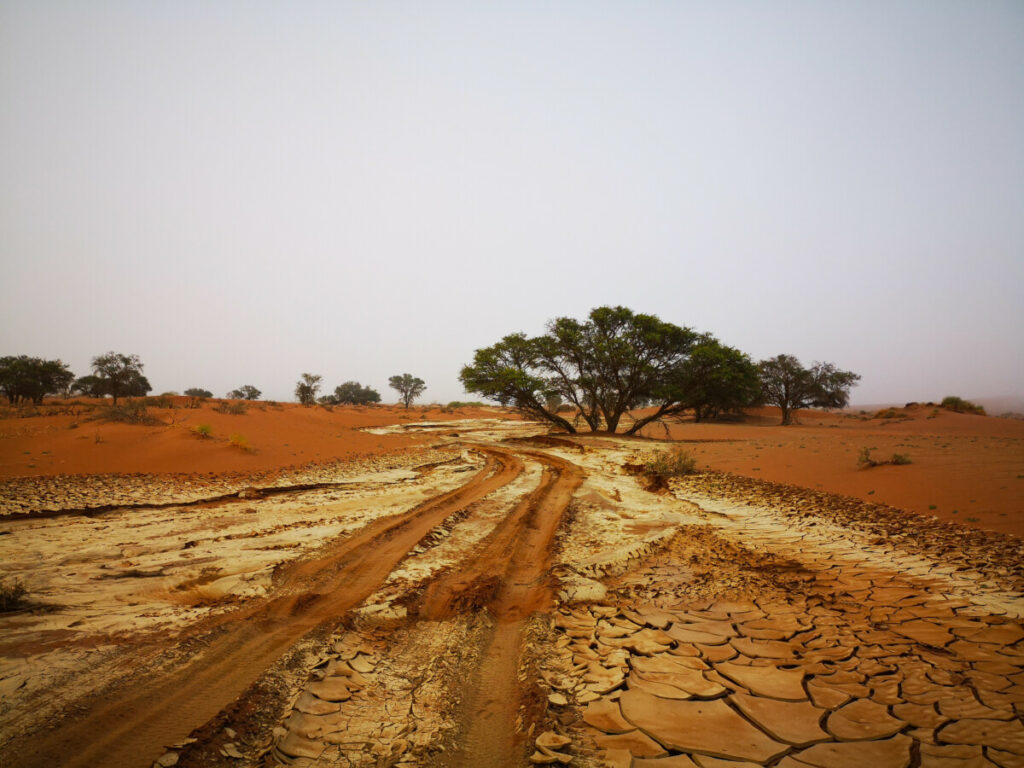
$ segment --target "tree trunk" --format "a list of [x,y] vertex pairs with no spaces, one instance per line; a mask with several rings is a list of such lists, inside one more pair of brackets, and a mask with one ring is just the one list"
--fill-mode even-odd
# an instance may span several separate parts
[[606,414],[606,423],[607,431],[613,435],[616,431],[621,417],[621,413],[616,413],[609,416]]
[[781,408],[782,416],[781,425],[791,425],[791,410],[788,406],[784,405]]

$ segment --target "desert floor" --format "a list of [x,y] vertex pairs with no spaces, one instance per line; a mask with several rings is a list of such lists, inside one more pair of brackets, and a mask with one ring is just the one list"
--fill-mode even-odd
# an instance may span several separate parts
[[[162,413],[163,424],[145,427],[91,422],[75,412],[1,421],[0,578],[23,580],[32,603],[0,618],[0,762],[6,766],[511,766],[539,764],[679,767],[1024,766],[1024,546],[1021,541],[1024,423],[911,408],[881,418],[805,413],[793,428],[768,426],[769,412],[741,424],[674,424],[643,439],[601,435],[556,436],[496,409],[440,410],[253,408],[238,417],[204,407]],[[645,454],[682,445],[713,469],[658,485],[640,470]],[[858,469],[855,458],[865,446],[879,459],[907,452],[912,464]],[[231,446],[227,437],[242,431],[254,450]],[[190,427],[210,423],[212,437],[199,439]]]

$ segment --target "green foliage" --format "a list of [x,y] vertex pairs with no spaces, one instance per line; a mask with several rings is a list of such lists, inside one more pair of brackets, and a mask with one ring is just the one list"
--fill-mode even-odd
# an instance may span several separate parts
[[101,408],[89,418],[106,421],[117,422],[139,425],[154,425],[162,423],[148,412],[145,402],[137,400]]
[[211,425],[207,424],[200,424],[192,427],[191,430],[196,436],[202,439],[207,439],[212,437],[213,431]]
[[465,407],[484,407],[487,405],[481,401],[450,401],[446,407],[450,409]]
[[693,349],[681,367],[680,376],[680,386],[681,402],[693,409],[698,422],[719,417],[723,413],[735,412],[754,403],[757,399],[760,391],[757,367],[747,355],[734,348],[722,344],[706,334]]
[[398,375],[394,375],[389,378],[389,386],[394,389],[399,393],[401,402],[403,402],[406,408],[410,407],[411,403],[425,391],[426,387],[423,380],[408,373]]
[[184,395],[197,398],[212,398],[213,396],[212,392],[208,390],[200,388],[189,388],[184,391]]
[[22,402],[31,402],[39,406],[47,395],[58,394],[69,395],[75,378],[73,374],[62,361],[20,355],[0,357],[0,391],[12,405]]
[[848,406],[850,390],[860,378],[858,374],[840,370],[830,363],[815,362],[810,368],[804,368],[796,357],[783,354],[759,363],[762,396],[765,403],[779,407],[782,413],[782,425],[791,424],[793,411],[812,407],[827,408],[842,408]]
[[300,380],[297,384],[295,390],[295,396],[298,402],[305,406],[311,406],[316,404],[317,396],[322,378],[321,376],[308,373],[303,373]]
[[240,450],[247,452],[253,452],[254,450],[246,437],[238,433],[234,433],[229,436],[229,445]]
[[260,390],[251,385],[243,385],[243,386],[227,393],[226,397],[230,399],[254,401],[252,400],[258,400],[262,394]]
[[217,412],[229,415],[241,415],[247,412],[247,405],[243,402],[238,402],[222,401],[213,407],[213,410]]
[[508,335],[493,346],[476,350],[472,364],[464,367],[459,375],[465,389],[504,405],[512,405],[532,417],[551,422],[570,432],[576,432],[575,426],[549,407],[549,402],[568,403],[594,432],[603,426],[614,433],[625,411],[644,405],[655,405],[654,413],[634,422],[628,432],[636,432],[648,423],[685,409],[683,366],[694,346],[702,339],[692,331],[663,321],[653,315],[637,314],[622,306],[594,308],[585,322],[563,317],[550,321],[545,335],[531,339],[521,333]]
[[23,583],[16,579],[9,583],[0,579],[0,613],[13,611],[23,607],[26,603],[25,597],[27,590]]
[[336,404],[344,404],[361,405],[373,403],[378,403],[382,400],[379,392],[367,386],[364,386],[354,381],[348,381],[336,387],[332,396],[329,397],[329,402]]
[[858,456],[857,463],[862,468],[870,468],[878,465],[878,462],[871,457],[871,449],[866,447],[861,449]]
[[956,396],[946,396],[939,405],[945,409],[959,413],[985,415],[985,409],[981,406]]
[[138,355],[127,355],[111,351],[92,359],[92,366],[95,376],[99,379],[103,392],[112,396],[115,406],[119,397],[145,396],[152,388],[143,373],[143,365]]
[[646,473],[662,479],[692,474],[696,472],[696,460],[682,448],[677,448],[652,453],[646,456],[642,463],[643,468]]
[[894,465],[908,465],[912,463],[912,461],[908,454],[894,453],[890,461]]

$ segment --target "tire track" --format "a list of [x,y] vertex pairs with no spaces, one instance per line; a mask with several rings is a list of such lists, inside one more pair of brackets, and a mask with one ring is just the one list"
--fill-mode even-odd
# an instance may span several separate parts
[[286,569],[280,595],[254,608],[227,616],[215,632],[206,632],[207,648],[170,673],[160,673],[135,682],[132,691],[119,700],[97,706],[79,718],[64,722],[48,734],[36,734],[8,746],[5,756],[20,766],[148,766],[162,753],[164,745],[179,742],[241,695],[276,660],[307,633],[327,621],[336,620],[375,591],[399,561],[433,528],[453,513],[511,482],[522,470],[522,463],[502,452],[480,449],[488,459],[484,468],[460,488],[430,499],[403,515],[380,520],[339,543],[323,556]]

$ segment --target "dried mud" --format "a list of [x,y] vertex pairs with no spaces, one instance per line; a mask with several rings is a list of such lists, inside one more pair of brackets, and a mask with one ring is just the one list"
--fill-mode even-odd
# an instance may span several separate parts
[[323,470],[322,487],[208,505],[118,508],[96,514],[8,521],[0,541],[4,573],[23,576],[37,604],[0,619],[0,745],[6,766],[496,766],[542,765],[719,768],[759,765],[787,768],[1024,766],[1024,550],[1018,537],[970,530],[860,500],[713,472],[670,481],[656,491],[629,470],[656,441],[542,435],[535,424],[473,420],[374,427],[373,434],[427,434],[436,446],[380,466],[346,465]]

